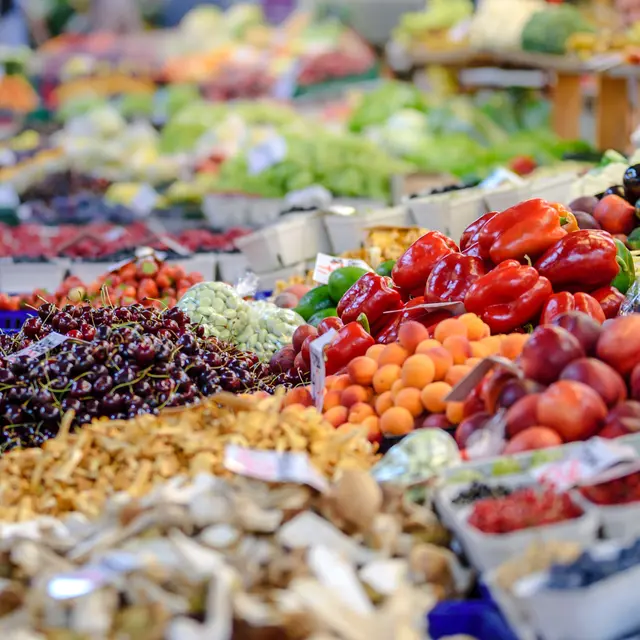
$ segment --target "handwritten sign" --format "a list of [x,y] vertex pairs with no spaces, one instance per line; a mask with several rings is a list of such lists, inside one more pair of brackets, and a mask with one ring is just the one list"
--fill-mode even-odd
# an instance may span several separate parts
[[324,356],[324,347],[329,344],[337,333],[333,328],[313,341],[310,346],[311,392],[317,410],[321,413],[323,405],[326,372]]
[[280,136],[275,135],[250,149],[247,156],[249,175],[257,175],[267,170],[272,166],[281,162],[286,158],[287,152],[287,145],[285,140]]
[[61,344],[67,340],[68,336],[56,332],[52,332],[44,338],[32,344],[16,353],[8,357],[9,361],[14,360],[20,357],[26,357],[30,359],[36,359],[40,358],[48,352]]

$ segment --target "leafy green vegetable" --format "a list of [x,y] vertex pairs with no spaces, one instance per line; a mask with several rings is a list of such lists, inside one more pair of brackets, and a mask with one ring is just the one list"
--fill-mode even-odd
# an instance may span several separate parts
[[580,32],[594,32],[593,27],[583,16],[578,9],[570,5],[563,4],[548,7],[534,14],[525,26],[522,35],[522,44],[523,50],[528,51],[561,55],[566,52],[566,42],[570,35]]

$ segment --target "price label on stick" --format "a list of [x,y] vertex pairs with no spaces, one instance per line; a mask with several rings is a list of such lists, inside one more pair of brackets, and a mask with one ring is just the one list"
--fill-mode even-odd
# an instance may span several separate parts
[[596,437],[578,445],[565,460],[547,464],[533,470],[533,474],[539,481],[551,484],[559,490],[566,490],[576,485],[603,482],[623,476],[637,470],[639,461],[636,450],[628,445],[624,445],[601,438]]
[[509,360],[498,356],[491,356],[485,358],[472,369],[467,376],[455,385],[445,399],[446,402],[458,402],[466,400],[468,396],[481,381],[488,372],[496,366],[500,366],[511,371],[518,377],[523,378],[523,372]]
[[374,270],[365,262],[358,259],[350,259],[337,257],[322,253],[318,253],[316,260],[313,277],[314,281],[320,284],[327,284],[331,273],[336,270],[343,267],[354,266],[370,271]]
[[227,469],[237,474],[259,479],[269,482],[305,484],[324,492],[328,487],[328,483],[311,464],[307,454],[302,452],[286,452],[264,451],[241,447],[237,445],[228,445],[225,449],[224,464]]
[[16,353],[11,355],[8,359],[11,361],[17,358],[26,356],[30,359],[35,359],[40,358],[49,351],[58,346],[67,340],[68,336],[56,332],[52,332],[44,338],[36,342]]
[[281,162],[286,158],[287,152],[287,145],[285,140],[280,136],[274,135],[249,150],[247,158],[249,171],[249,175],[257,175],[268,169],[272,166]]
[[324,355],[324,347],[330,343],[337,333],[333,328],[313,341],[310,346],[311,392],[316,408],[320,412],[322,411],[324,395],[324,390],[326,373]]

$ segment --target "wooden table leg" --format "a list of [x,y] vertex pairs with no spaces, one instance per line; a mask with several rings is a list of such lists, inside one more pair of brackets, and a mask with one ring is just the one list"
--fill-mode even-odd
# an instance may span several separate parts
[[580,122],[583,106],[583,101],[580,83],[580,76],[558,73],[553,91],[552,116],[553,129],[561,139],[580,139]]
[[606,75],[598,75],[597,80],[596,137],[596,145],[599,150],[614,149],[625,152],[630,144],[631,109],[628,94],[628,81],[624,78],[611,77]]

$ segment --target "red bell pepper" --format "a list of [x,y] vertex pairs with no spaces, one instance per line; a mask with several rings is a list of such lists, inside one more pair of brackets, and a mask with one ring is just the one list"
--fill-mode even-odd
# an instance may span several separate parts
[[588,294],[579,292],[574,294],[566,292],[562,292],[553,295],[548,299],[543,308],[540,319],[540,324],[550,324],[552,320],[563,313],[571,311],[579,311],[588,315],[601,324],[605,321],[605,315],[598,301]]
[[373,273],[367,273],[357,280],[355,284],[348,289],[341,299],[337,307],[337,312],[342,321],[346,325],[356,320],[362,313],[366,316],[374,332],[386,323],[388,319],[384,312],[396,310],[402,307],[401,293],[391,287],[392,282],[389,278]]
[[422,295],[428,277],[437,261],[445,255],[460,251],[454,241],[437,231],[430,231],[413,243],[397,261],[392,271],[392,279],[397,286],[408,292],[416,292],[418,296]]
[[447,302],[463,302],[467,292],[471,286],[478,278],[487,272],[482,259],[457,253],[453,253],[443,257],[436,263],[427,280],[425,291],[425,297],[428,303]]
[[553,293],[549,279],[540,276],[533,267],[522,265],[515,260],[509,260],[502,263],[490,272],[476,280],[467,293],[464,303],[467,310],[480,316],[494,334],[509,333],[520,327],[537,319],[546,301]]
[[467,246],[462,252],[463,255],[475,257],[480,258],[484,263],[486,273],[496,267],[495,266],[490,259],[485,259],[481,253],[480,246],[478,242]]
[[464,231],[460,240],[460,249],[464,252],[469,247],[479,241],[480,233],[488,221],[499,213],[494,211],[485,214],[470,224]]
[[541,199],[533,199],[518,204],[492,217],[481,230],[478,239],[482,255],[497,264],[510,259],[525,260],[527,256],[532,260],[538,257],[557,241],[566,236],[567,232],[561,226],[569,212],[560,205],[547,202]]
[[616,288],[610,285],[609,286],[603,287],[591,293],[591,295],[600,305],[606,319],[615,318],[618,314],[621,306],[625,299],[625,296]]
[[420,323],[428,329],[432,329],[442,320],[452,317],[452,313],[444,309],[429,310],[422,307],[426,302],[425,298],[421,296],[413,299],[405,304],[402,310],[392,314],[388,314],[390,319],[385,327],[376,336],[376,342],[380,344],[388,344],[397,340],[399,328],[405,323],[411,321],[415,321]]
[[620,268],[617,261],[617,246],[611,235],[603,231],[589,229],[575,232],[567,235],[549,247],[536,263],[535,267],[541,275],[548,278],[555,290],[590,291],[609,285],[619,272]]
[[344,369],[354,358],[365,355],[368,349],[376,343],[368,331],[368,324],[366,316],[361,315],[356,322],[351,322],[340,329],[331,342],[324,349],[325,368],[327,375],[332,375]]

